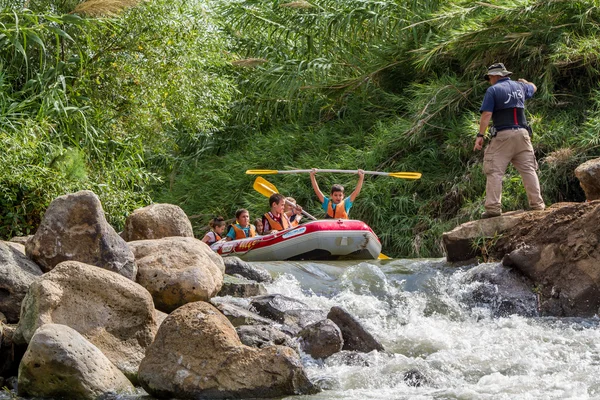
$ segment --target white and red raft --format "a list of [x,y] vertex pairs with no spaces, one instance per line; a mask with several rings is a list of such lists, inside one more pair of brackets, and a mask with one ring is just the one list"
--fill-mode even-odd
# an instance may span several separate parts
[[357,220],[328,219],[308,222],[293,228],[267,235],[230,241],[220,241],[210,246],[218,253],[223,256],[236,256],[246,261],[319,260],[356,259],[377,259],[381,250],[381,244],[377,236],[367,224]]

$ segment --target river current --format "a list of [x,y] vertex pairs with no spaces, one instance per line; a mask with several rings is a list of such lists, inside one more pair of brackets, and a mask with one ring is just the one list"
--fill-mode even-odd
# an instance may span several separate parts
[[[286,400],[341,399],[348,400],[383,399],[600,399],[600,328],[598,319],[527,318],[518,316],[495,318],[486,307],[472,307],[469,301],[479,282],[465,283],[464,275],[471,266],[457,268],[446,263],[444,259],[396,260],[352,263],[292,262],[260,263],[278,277],[268,288],[270,293],[281,293],[301,300],[316,308],[326,309],[335,305],[342,306],[355,315],[384,346],[388,354],[374,352],[366,355],[365,362],[348,365],[337,362],[318,362],[305,356],[303,360],[312,381],[327,389],[316,395],[287,397]],[[416,369],[427,379],[420,386],[408,385],[403,374]]]
[[[286,400],[361,400],[442,399],[600,399],[600,321],[596,318],[584,319],[532,318],[518,316],[494,317],[492,310],[471,301],[479,283],[464,279],[472,266],[457,267],[446,263],[445,259],[396,259],[383,261],[339,262],[262,262],[258,264],[268,269],[275,278],[273,283],[266,285],[269,293],[279,293],[306,302],[311,308],[327,310],[334,305],[343,307],[356,317],[385,347],[386,352],[372,352],[351,363],[342,362],[335,355],[324,361],[317,361],[305,355],[301,358],[309,378],[325,390],[317,394],[308,396],[288,396]],[[408,371],[417,371],[423,378],[419,386],[411,385],[404,378]],[[118,397],[123,400],[151,398],[141,395]],[[0,393],[0,399],[10,398],[6,393]]]

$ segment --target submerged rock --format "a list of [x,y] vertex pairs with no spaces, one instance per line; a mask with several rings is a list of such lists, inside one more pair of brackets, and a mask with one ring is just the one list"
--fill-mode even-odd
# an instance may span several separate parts
[[342,350],[344,342],[340,328],[332,320],[325,319],[305,327],[298,335],[301,340],[301,346],[303,350],[312,357],[316,359],[326,358]]
[[269,346],[263,349],[255,349],[242,344],[233,326],[221,313],[210,304],[202,302],[187,303],[170,314],[161,326],[154,342],[148,349],[139,369],[139,379],[144,389],[152,395],[158,397],[203,398],[221,399],[226,398],[236,398],[275,397],[296,394],[306,394],[315,393],[317,389],[308,380],[297,355],[292,349],[284,346]]
[[465,283],[480,282],[473,291],[463,295],[463,302],[470,307],[477,306],[483,306],[491,310],[492,316],[497,317],[505,317],[514,314],[529,317],[538,316],[538,297],[533,291],[534,285],[530,280],[514,269],[505,267],[500,263],[479,264],[467,272],[464,277]]
[[367,353],[374,350],[379,351],[384,351],[384,347],[368,332],[356,318],[340,307],[333,306],[326,317],[334,322],[340,328],[343,338],[343,350],[353,350]]
[[111,363],[99,349],[88,341],[75,330],[64,325],[52,324],[46,324],[39,328],[32,337],[27,350],[19,367],[18,384],[18,394],[24,396],[47,397],[63,397],[75,399],[86,399],[93,400],[109,394],[131,394],[134,390],[133,386],[121,371]]

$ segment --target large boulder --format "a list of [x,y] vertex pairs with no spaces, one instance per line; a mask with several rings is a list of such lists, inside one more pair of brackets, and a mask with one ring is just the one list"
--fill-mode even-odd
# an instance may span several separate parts
[[5,315],[8,323],[16,323],[19,319],[21,304],[25,296],[30,285],[36,277],[41,276],[43,273],[39,266],[33,262],[22,253],[10,245],[5,242],[0,241],[0,312]]
[[[448,262],[466,261],[482,255],[487,256],[487,248],[492,246],[500,235],[504,232],[518,224],[527,213],[521,212],[509,212],[497,217],[472,221],[462,224],[451,231],[447,232],[442,235],[442,241]],[[481,253],[486,251],[486,255]]]
[[187,303],[197,301],[207,301],[219,292],[223,283],[224,266],[222,258],[201,241],[195,238],[181,237],[168,237],[163,239],[134,241],[128,243],[135,256],[138,267],[137,282],[147,289],[152,295],[157,309],[168,313]]
[[111,271],[116,272],[134,281],[136,274],[136,268],[133,255],[126,243],[107,222],[99,198],[92,192],[87,190],[58,197],[52,201],[45,213],[37,232],[26,242],[26,252],[29,257],[40,266],[44,272],[48,272],[61,262],[71,260],[93,265]]
[[217,399],[232,398],[278,397],[294,394],[306,394],[316,392],[315,388],[307,378],[297,355],[291,348],[280,346],[272,346],[262,349],[256,349],[243,345],[238,337],[234,328],[224,316],[210,304],[202,302],[187,303],[170,314],[161,326],[154,342],[149,348],[139,370],[139,378],[143,388],[154,397],[205,398]]
[[585,193],[587,200],[600,200],[600,157],[595,159],[589,160],[579,166],[575,170],[575,174],[579,181],[581,186]]
[[130,394],[134,393],[134,387],[120,370],[110,362],[102,352],[75,330],[64,325],[54,324],[46,324],[39,328],[32,337],[27,350],[19,366],[18,383],[18,391],[19,395],[31,397],[62,397],[72,399],[87,399],[92,400],[111,394]]
[[190,237],[194,237],[191,223],[184,211],[178,206],[170,204],[160,204],[156,203],[136,210],[127,217],[124,229],[121,235],[127,242],[131,241],[157,239],[175,236]]
[[600,200],[583,203],[566,203],[556,204],[546,210],[527,214],[519,223],[509,230],[499,239],[494,247],[493,256],[498,259],[503,258],[503,265],[517,269],[532,281],[540,297],[541,315],[590,317],[600,312]]
[[343,350],[356,351],[368,353],[374,350],[377,351],[384,351],[384,348],[380,342],[376,340],[373,336],[357,319],[344,309],[337,306],[333,306],[326,317],[338,326],[342,334],[343,340]]
[[97,347],[129,378],[135,382],[137,370],[147,348],[153,340],[157,330],[157,323],[151,295],[140,285],[122,276],[100,268],[73,261],[69,261],[58,264],[52,271],[34,280],[23,302],[21,317],[17,330],[28,343],[41,325],[52,323],[66,325],[76,330]]

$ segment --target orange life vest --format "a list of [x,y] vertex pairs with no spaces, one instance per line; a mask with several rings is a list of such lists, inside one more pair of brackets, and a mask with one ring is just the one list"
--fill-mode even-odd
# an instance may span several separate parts
[[335,212],[332,205],[333,203],[330,198],[328,203],[328,207],[327,212],[326,219],[349,219],[347,212],[346,214],[345,205],[345,199],[340,203],[336,205],[335,210]]
[[256,235],[256,229],[254,225],[250,224],[250,232],[249,236],[246,236],[246,234],[242,228],[237,224],[233,224],[232,227],[234,229],[235,235],[235,239],[243,239],[247,237],[255,237]]
[[213,244],[222,239],[220,235],[215,232],[215,231],[212,230],[207,233],[212,233],[213,235],[214,240],[210,240],[206,243],[209,245]]
[[281,219],[282,223],[281,223],[277,221],[272,217],[271,216],[270,212],[267,213],[263,215],[267,220],[269,224],[270,229],[279,231],[287,229],[291,227],[290,222],[287,215],[283,214],[281,214]]

